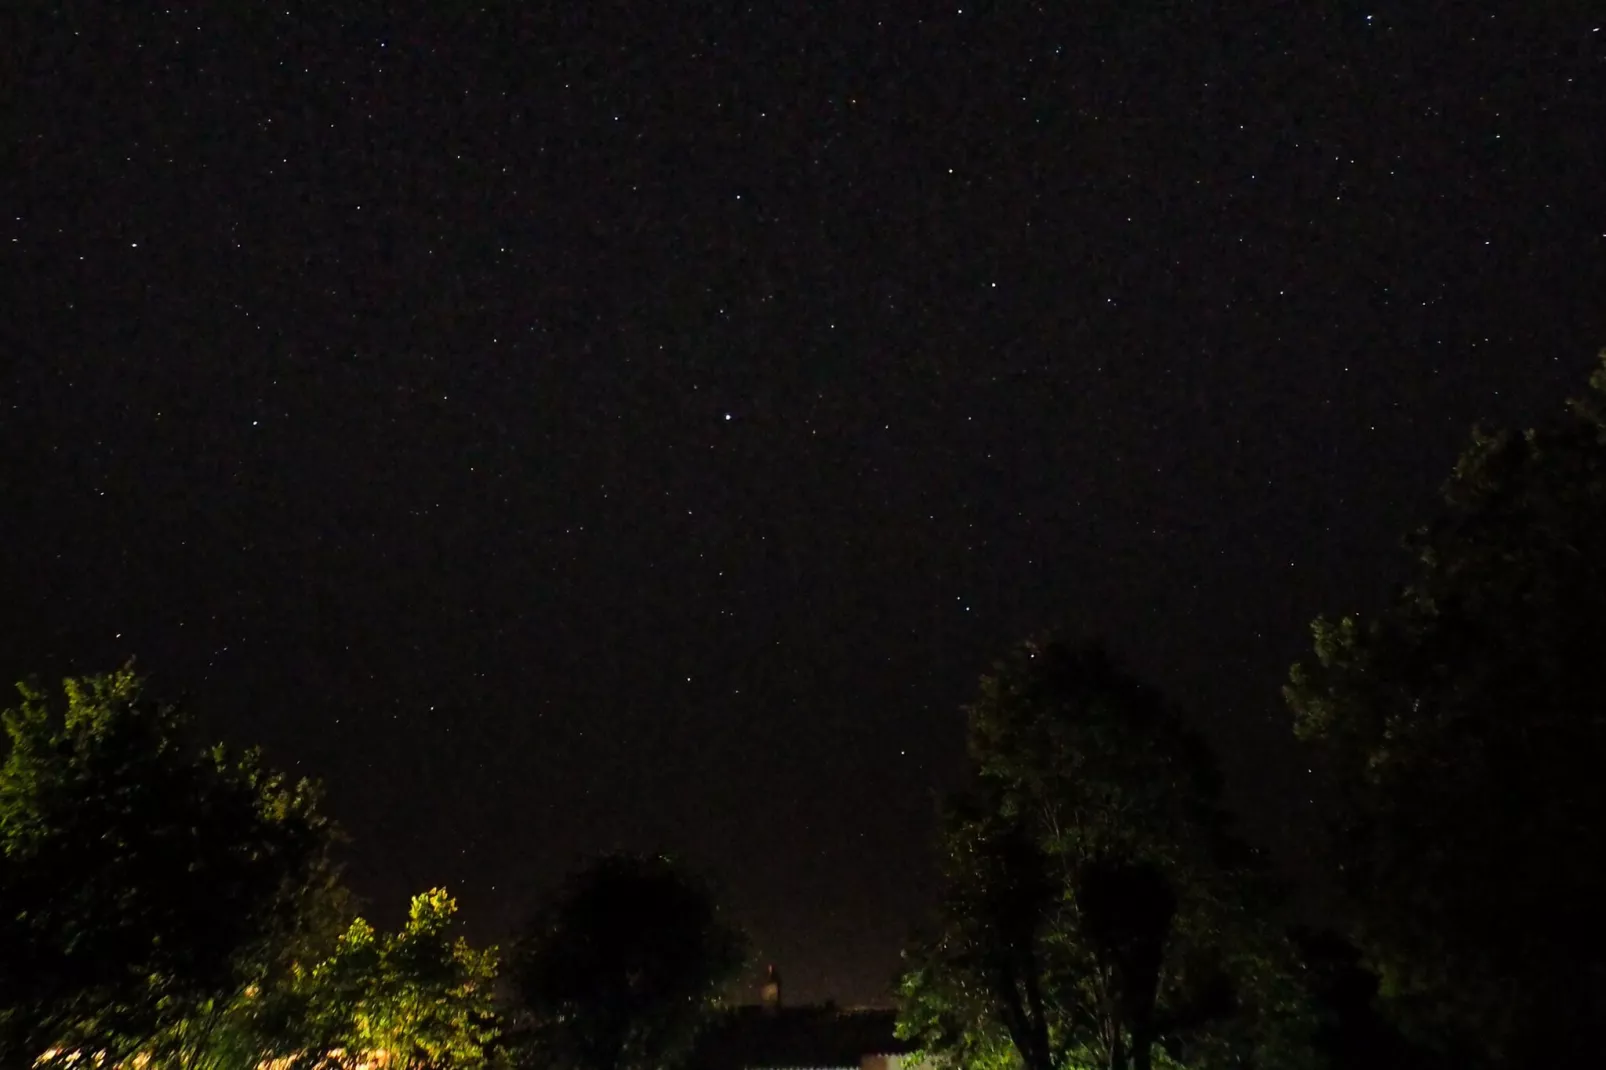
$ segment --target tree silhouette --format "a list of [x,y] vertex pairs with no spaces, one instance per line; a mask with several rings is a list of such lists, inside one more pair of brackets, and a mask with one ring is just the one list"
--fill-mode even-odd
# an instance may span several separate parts
[[515,958],[513,977],[532,1022],[526,1041],[533,1054],[548,1065],[575,1070],[659,1070],[684,1058],[713,1008],[721,990],[743,964],[742,937],[721,921],[710,892],[662,857],[608,856],[579,871],[538,915]]
[[1025,642],[998,664],[967,711],[976,788],[947,807],[941,836],[942,898],[935,925],[909,952],[901,985],[900,1031],[960,1065],[1023,1065],[1029,1070],[1092,1066],[1148,1068],[1158,1051],[1192,1065],[1225,1064],[1254,1052],[1261,1060],[1297,1061],[1307,1030],[1290,948],[1273,927],[1272,890],[1247,851],[1230,833],[1220,802],[1220,779],[1205,747],[1158,694],[1124,674],[1099,645]]
[[1606,795],[1599,771],[1606,758],[1606,703],[1598,675],[1606,622],[1606,361],[1606,354],[1585,398],[1572,402],[1562,419],[1528,433],[1478,433],[1453,470],[1437,517],[1408,540],[1417,562],[1413,579],[1377,618],[1364,625],[1352,617],[1315,622],[1314,658],[1294,667],[1286,692],[1299,736],[1319,749],[1336,782],[1334,861],[1355,937],[1381,979],[1381,998],[1397,1022],[1462,1065],[1580,1064],[1595,1057],[1592,1025],[1606,1019],[1606,939],[1598,915],[1606,890]]

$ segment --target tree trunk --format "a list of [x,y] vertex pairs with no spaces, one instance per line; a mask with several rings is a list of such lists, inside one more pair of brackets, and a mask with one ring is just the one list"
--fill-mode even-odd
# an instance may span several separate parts
[[1151,1070],[1153,1038],[1151,1027],[1145,1025],[1133,1029],[1131,1070]]
[[1054,1070],[1055,1062],[1046,1010],[1034,962],[1029,959],[1026,974],[1026,992],[1028,1008],[1028,1019],[1032,1033],[1034,1045],[1038,1051],[1038,1059],[1044,1070]]
[[1124,1033],[1118,1022],[1114,1023],[1109,1049],[1108,1070],[1126,1070],[1127,1060],[1124,1044]]
[[1029,1013],[1017,994],[1015,999],[1007,995],[1000,1001],[1005,1026],[1026,1070],[1055,1070],[1053,1057],[1047,1043],[1046,1029],[1039,1029],[1040,1023]]

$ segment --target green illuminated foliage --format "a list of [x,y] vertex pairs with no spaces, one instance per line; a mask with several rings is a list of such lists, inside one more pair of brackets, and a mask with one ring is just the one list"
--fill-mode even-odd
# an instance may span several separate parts
[[126,667],[108,675],[66,680],[60,705],[36,687],[20,686],[21,704],[2,713],[8,751],[0,768],[0,1065],[28,1065],[45,1050],[97,1053],[108,1062],[127,1058],[137,1051],[160,1057],[189,1044],[244,988],[267,980],[282,949],[299,939],[311,891],[328,878],[329,827],[316,811],[316,793],[311,784],[290,782],[264,768],[255,752],[233,757],[221,747],[203,751],[191,745],[192,724],[179,708],[147,698],[141,678]]
[[276,1055],[297,1070],[348,1067],[382,1053],[387,1066],[401,1070],[469,1070],[487,1065],[499,1056],[500,1024],[492,995],[499,962],[495,949],[477,950],[452,931],[457,904],[444,890],[436,889],[414,896],[406,923],[395,933],[380,933],[363,918],[354,919],[329,956],[309,967],[298,967],[282,992],[265,994],[260,1016],[278,1040]]

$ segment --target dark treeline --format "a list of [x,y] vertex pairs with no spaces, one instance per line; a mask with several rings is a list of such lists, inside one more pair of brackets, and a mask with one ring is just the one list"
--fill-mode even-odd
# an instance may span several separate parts
[[674,1064],[684,1055],[746,954],[742,937],[720,919],[711,891],[663,857],[603,856],[573,876],[549,903],[537,905],[526,932],[506,953],[473,947],[454,931],[456,903],[443,888],[421,891],[397,931],[381,932],[359,915],[334,859],[340,835],[320,810],[316,785],[267,771],[257,754],[193,747],[193,724],[180,708],[151,699],[132,667],[101,676],[66,681],[61,702],[25,685],[20,705],[3,713],[7,744],[0,789],[0,1067],[171,1067],[186,1070],[333,1070],[378,1064],[399,1070],[529,1065],[578,1070],[635,1070]]
[[1164,698],[1128,675],[1096,644],[1047,640],[1024,643],[998,663],[967,712],[973,786],[943,815],[941,908],[906,956],[901,1027],[909,1037],[968,1066],[1147,1068],[1153,1066],[1520,1068],[1590,1064],[1596,1056],[1592,1025],[1606,1019],[1606,957],[1598,908],[1606,899],[1606,697],[1596,672],[1606,645],[1606,353],[1585,394],[1555,420],[1529,432],[1477,433],[1445,485],[1438,513],[1406,539],[1413,576],[1374,620],[1318,618],[1311,657],[1293,668],[1284,691],[1294,730],[1331,783],[1329,866],[1341,911],[1332,931],[1292,931],[1262,855],[1234,836],[1211,755]]
[[[1130,674],[1098,642],[1051,636],[1019,643],[986,674],[967,712],[971,779],[941,813],[939,906],[912,939],[898,986],[900,1032],[936,1063],[978,1070],[1206,1068],[1532,1068],[1590,1063],[1593,1024],[1606,1019],[1606,955],[1597,914],[1606,897],[1606,701],[1595,672],[1606,638],[1606,354],[1586,396],[1536,431],[1474,434],[1428,523],[1407,537],[1413,577],[1374,619],[1319,618],[1310,657],[1293,668],[1284,691],[1294,730],[1331,783],[1327,857],[1340,911],[1327,931],[1294,928],[1264,855],[1235,832],[1214,758],[1173,702]],[[379,1051],[393,1068],[525,1066],[573,1070],[659,1070],[686,1065],[748,953],[742,936],[724,922],[711,889],[664,857],[604,856],[570,877],[509,949],[474,948],[454,930],[456,904],[444,889],[421,890],[395,932],[371,926],[340,879],[338,831],[321,809],[317,787],[268,770],[258,754],[197,747],[186,712],[151,696],[128,668],[66,683],[59,697],[28,685],[5,715],[0,810],[0,1070],[51,1063],[245,1070],[273,1059],[288,1070],[352,1067]]]

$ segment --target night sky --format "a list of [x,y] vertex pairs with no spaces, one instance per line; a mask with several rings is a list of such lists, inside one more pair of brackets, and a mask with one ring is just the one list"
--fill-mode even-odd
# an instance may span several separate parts
[[103,671],[134,654],[162,693],[188,695],[211,734],[265,745],[276,764],[325,779],[357,886],[388,917],[412,890],[447,882],[481,939],[501,939],[581,856],[610,848],[668,848],[710,874],[794,998],[884,999],[903,936],[929,902],[933,800],[963,768],[961,706],[993,655],[1050,625],[1095,633],[1179,700],[1219,749],[1247,829],[1300,874],[1312,792],[1277,692],[1317,613],[1376,606],[1405,571],[1396,538],[1422,517],[1474,422],[1532,424],[1579,390],[1606,335],[1606,14],[1597,4],[1045,3],[587,3],[437,7],[432,17],[349,3],[340,17],[144,10],[145,4],[18,4],[0,29],[0,677]]

